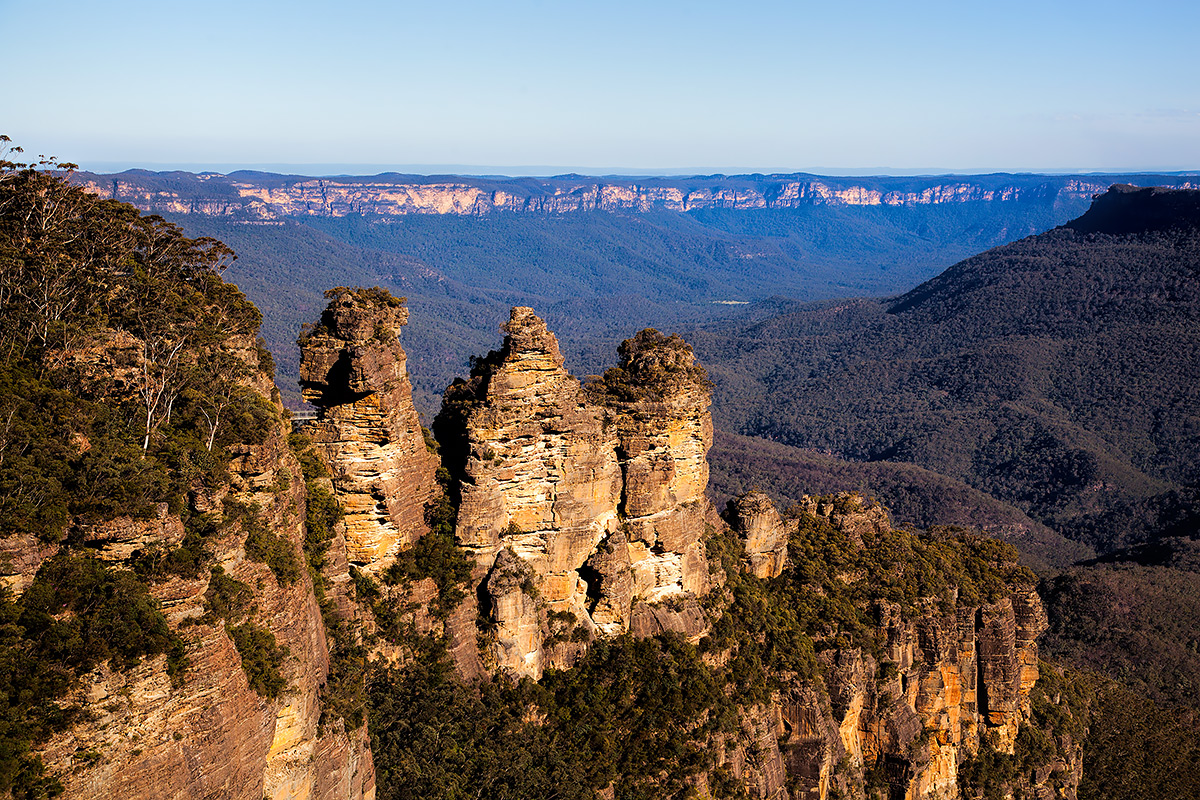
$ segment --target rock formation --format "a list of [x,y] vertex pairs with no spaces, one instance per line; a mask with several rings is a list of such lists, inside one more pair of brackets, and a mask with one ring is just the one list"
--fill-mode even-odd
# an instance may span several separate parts
[[[501,348],[474,362],[471,376],[450,386],[435,427],[459,499],[456,538],[475,562],[472,592],[446,628],[462,672],[478,676],[481,662],[465,668],[463,652],[476,659],[472,629],[460,612],[486,619],[487,633],[479,639],[483,669],[538,678],[546,667],[569,668],[596,636],[676,632],[697,642],[723,612],[719,592],[703,597],[715,586],[705,545],[706,526],[723,525],[704,496],[711,431],[708,382],[683,340],[646,330],[620,345],[618,366],[585,386],[566,372],[556,338],[529,308],[513,308]],[[1038,677],[1036,640],[1046,623],[1033,589],[1019,587],[988,603],[922,600],[916,609],[882,599],[873,601],[878,651],[841,645],[821,650],[818,679],[790,679],[766,702],[739,707],[739,730],[712,742],[719,762],[756,797],[786,800],[862,794],[869,771],[894,797],[931,798],[957,794],[959,767],[986,743],[1011,754],[1019,728],[1030,719],[1030,690]],[[730,502],[729,514],[748,573],[761,581],[784,574],[796,518],[784,519],[764,493],[755,491]],[[849,548],[865,548],[892,532],[887,512],[855,495],[805,499],[795,513],[820,521],[843,536]],[[838,581],[860,581],[864,576],[847,572]]]
[[712,443],[709,383],[702,369],[695,365],[691,349],[677,336],[668,337],[647,329],[619,346],[620,364],[591,389],[592,395],[603,399],[614,418],[623,480],[621,506],[629,542],[630,567],[634,575],[635,595],[652,601],[683,593],[702,595],[708,588],[708,573],[702,540],[707,502],[704,495],[709,477],[707,453]]
[[[826,798],[834,790],[855,797],[870,765],[882,764],[889,797],[914,798],[958,797],[959,766],[985,745],[1012,754],[1018,730],[1030,720],[1030,693],[1039,676],[1036,639],[1047,627],[1045,612],[1032,585],[1018,585],[997,601],[971,604],[959,601],[951,609],[929,598],[915,613],[882,599],[876,601],[877,637],[884,644],[877,658],[860,648],[839,647],[821,652],[823,692],[802,683],[777,695],[769,705],[742,709],[743,734],[723,756],[730,768],[759,798]],[[772,577],[775,540],[782,528],[785,538],[795,531],[795,522],[785,523],[764,493],[753,491],[730,502],[730,511],[738,536],[747,543],[748,571],[760,577]],[[874,539],[869,533],[887,530],[886,513],[857,496],[845,494],[824,498],[805,498],[800,513],[826,521],[857,548]],[[1061,797],[1045,781],[1025,788],[1035,797]],[[1070,798],[1079,779],[1078,765],[1063,764]]]
[[405,353],[398,340],[401,327],[407,323],[408,313],[402,301],[381,290],[336,289],[327,294],[331,300],[318,325],[302,337],[301,381],[305,398],[317,408],[318,417],[309,432],[332,468],[334,489],[345,513],[346,547],[350,563],[371,574],[387,567],[398,551],[412,544],[425,530],[424,509],[435,491],[436,456],[427,449],[407,378]]
[[[703,542],[708,449],[712,439],[708,384],[683,340],[647,331],[621,345],[621,365],[602,381],[586,387],[566,372],[556,339],[530,308],[513,308],[502,349],[477,363],[470,379],[449,387],[437,428],[462,487],[457,530],[458,541],[475,559],[482,575],[509,566],[514,555],[528,565],[537,603],[502,601],[486,581],[498,638],[492,653],[498,666],[536,677],[545,664],[538,632],[547,630],[547,615],[570,615],[587,630],[614,634],[630,628],[635,602],[653,603],[675,595],[699,596],[708,589],[708,569]],[[507,598],[511,581],[499,581]],[[692,622],[690,634],[701,632]]]
[[[247,533],[251,525],[275,536],[297,564],[304,564],[305,487],[298,462],[286,443],[290,430],[278,403],[269,400],[274,386],[259,364],[251,341],[230,349],[251,369],[243,388],[256,393],[272,414],[260,442],[231,445],[228,483],[192,497],[193,510],[218,511],[229,503],[252,512],[238,520],[229,520],[204,540],[209,559],[227,575],[252,591],[243,619],[271,635],[288,654],[279,668],[286,685],[276,698],[265,697],[252,687],[227,622],[208,613],[211,576],[206,566],[194,576],[166,575],[149,584],[170,625],[182,635],[189,664],[181,684],[174,685],[166,667],[167,655],[146,659],[132,670],[119,671],[107,663],[85,676],[70,699],[88,708],[93,716],[55,735],[39,750],[45,765],[62,780],[66,797],[178,798],[216,797],[246,800],[357,800],[375,797],[375,775],[366,727],[350,728],[340,719],[321,727],[322,691],[329,669],[329,647],[320,609],[306,570],[299,569],[295,578],[278,576],[267,564],[248,556]],[[185,537],[185,526],[179,515],[162,503],[149,519],[121,517],[105,521],[78,521],[75,537],[94,557],[127,568],[137,556],[171,550]],[[11,584],[21,589],[31,583],[38,564],[30,562]]]
[[786,562],[788,534],[784,522],[769,497],[761,490],[754,490],[732,500],[729,505],[733,526],[741,538],[751,573],[760,578],[778,577],[783,571]]

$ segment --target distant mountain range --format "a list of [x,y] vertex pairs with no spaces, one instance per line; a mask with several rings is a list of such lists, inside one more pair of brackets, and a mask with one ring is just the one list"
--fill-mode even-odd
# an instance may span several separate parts
[[949,203],[996,202],[1069,204],[1087,201],[1114,183],[1200,188],[1200,175],[1098,175],[1058,176],[1002,173],[976,176],[880,177],[832,177],[803,174],[630,177],[595,177],[573,174],[542,178],[521,177],[431,176],[386,173],[369,177],[314,177],[246,171],[221,174],[132,170],[114,175],[79,174],[78,179],[94,193],[128,202],[157,213],[192,214],[228,217],[248,222],[303,216],[443,214],[476,215],[501,211],[555,213],[590,211],[665,211],[686,212],[714,209],[792,209],[820,205],[906,207]]

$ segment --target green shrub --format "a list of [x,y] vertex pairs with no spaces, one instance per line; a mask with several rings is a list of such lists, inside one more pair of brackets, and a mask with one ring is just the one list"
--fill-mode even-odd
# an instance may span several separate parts
[[438,589],[438,598],[432,610],[439,617],[446,618],[465,596],[463,586],[471,578],[472,564],[462,549],[455,542],[454,529],[457,518],[457,507],[452,500],[453,495],[448,485],[448,475],[440,470],[441,491],[425,508],[425,519],[430,530],[410,548],[399,553],[396,560],[385,574],[385,580],[393,584],[413,580],[432,578]]
[[273,633],[250,622],[246,622],[235,626],[227,625],[226,630],[240,654],[242,666],[250,686],[254,691],[268,699],[276,699],[288,685],[280,670],[289,651],[285,648],[278,646]]
[[637,640],[627,636],[597,643],[572,670],[548,671],[540,684],[499,679],[470,688],[459,681],[442,642],[425,640],[403,666],[375,668],[370,678],[370,729],[381,800],[438,797],[507,797],[594,800],[597,791],[613,784],[617,800],[686,796],[692,778],[713,765],[707,741],[714,731],[736,725],[732,706],[722,692],[719,677],[702,662],[696,649],[678,637],[666,636]]
[[29,756],[30,749],[78,719],[81,709],[61,704],[77,676],[108,660],[114,669],[125,669],[138,663],[144,657],[167,653],[167,671],[178,686],[188,663],[184,642],[169,627],[147,586],[134,574],[89,558],[62,553],[46,561],[21,599],[14,601],[7,590],[0,590],[0,792],[11,791],[15,797],[54,796],[63,790],[54,776],[47,776],[39,758]]
[[293,545],[286,539],[269,528],[261,517],[261,510],[254,504],[247,505],[227,499],[225,503],[225,520],[227,524],[235,520],[239,520],[246,536],[245,551],[247,558],[262,563],[266,563],[281,584],[288,585],[298,580],[301,576],[300,567]]
[[137,664],[143,656],[160,654],[170,650],[179,638],[169,628],[157,602],[133,572],[109,567],[103,561],[61,553],[43,564],[34,582],[21,598],[22,612],[18,620],[28,637],[39,641],[42,653],[82,672],[109,658],[117,669],[127,669]]
[[206,618],[219,619],[231,624],[237,623],[252,610],[254,593],[248,585],[228,575],[221,566],[214,566],[211,570],[209,585],[205,595]]

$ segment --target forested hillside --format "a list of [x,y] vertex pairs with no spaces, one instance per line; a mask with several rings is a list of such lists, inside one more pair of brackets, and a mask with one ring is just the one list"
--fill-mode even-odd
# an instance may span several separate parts
[[[912,463],[964,482],[1018,508],[1063,535],[1102,551],[1196,529],[1200,448],[1200,220],[1192,206],[1178,201],[1195,193],[1112,190],[1089,213],[1069,225],[968,259],[897,299],[829,301],[753,324],[698,333],[695,344],[717,383],[718,424],[740,433],[821,451],[854,461]],[[1147,206],[1163,219],[1115,229],[1104,220],[1126,208],[1136,220]]]
[[[220,279],[234,253],[218,240],[186,238],[177,226],[116,201],[99,199],[65,183],[54,160],[31,166],[9,161],[0,150],[0,664],[0,794],[21,798],[88,795],[85,768],[126,787],[152,785],[167,794],[190,778],[177,766],[185,756],[206,764],[210,786],[232,792],[258,766],[258,797],[267,748],[251,754],[262,731],[273,731],[280,695],[317,691],[297,686],[296,677],[309,669],[323,674],[329,667],[318,616],[297,541],[304,497],[283,473],[296,464],[281,446],[285,428],[269,354],[256,336],[261,316],[237,287]],[[241,749],[227,747],[221,700],[237,706]],[[181,728],[195,732],[183,753]],[[277,476],[268,466],[271,456],[284,464]]]
[[732,494],[758,484],[785,498],[846,487],[885,498],[901,519],[980,526],[1022,545],[1044,576],[1040,589],[1052,624],[1045,640],[1049,655],[1090,675],[1095,730],[1084,758],[1090,766],[1080,796],[1143,797],[1145,775],[1154,774],[1167,796],[1188,796],[1193,780],[1182,765],[1197,749],[1197,646],[1200,490],[1200,193],[1112,189],[1086,214],[1061,228],[970,258],[904,295],[890,300],[846,300],[789,307],[753,324],[692,334],[715,382],[717,422],[748,435],[728,435],[714,447],[714,486]]
[[919,527],[956,526],[980,530],[1018,545],[1024,563],[1043,571],[1052,564],[1072,563],[1095,555],[1091,548],[1062,536],[1015,507],[963,482],[914,464],[882,461],[863,462],[841,459],[812,450],[790,446],[764,439],[717,431],[710,457],[712,468],[710,493],[718,505],[757,486],[787,505],[799,503],[805,495],[818,491],[829,492],[851,491],[874,497],[890,509],[898,521]]

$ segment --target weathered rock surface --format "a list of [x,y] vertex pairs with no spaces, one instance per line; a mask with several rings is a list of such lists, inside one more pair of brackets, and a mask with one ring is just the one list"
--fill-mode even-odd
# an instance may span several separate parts
[[[724,762],[745,782],[752,797],[825,800],[833,789],[845,796],[862,796],[865,769],[882,763],[889,796],[915,799],[959,796],[958,767],[989,739],[1002,752],[1012,753],[1019,728],[1030,721],[1030,693],[1038,678],[1037,638],[1047,627],[1045,612],[1032,586],[1019,586],[997,602],[948,608],[930,599],[914,614],[883,600],[875,603],[882,662],[859,649],[836,648],[822,651],[823,675],[817,688],[799,682],[766,705],[743,709],[742,733],[732,745],[727,741]],[[862,533],[886,525],[886,514],[853,495],[807,499],[800,506],[820,515],[862,547]],[[731,516],[745,542],[756,542],[756,531],[787,527],[764,494],[753,492],[731,501]],[[1065,757],[1054,763],[1062,776],[1071,798],[1080,773],[1076,743],[1059,742]],[[1031,789],[1036,796],[1055,796],[1045,780]],[[745,569],[761,577],[771,577],[751,558]]]
[[184,525],[178,515],[169,514],[167,503],[160,503],[155,509],[154,516],[146,519],[119,517],[100,524],[79,526],[79,540],[90,548],[94,548],[96,557],[108,561],[123,561],[128,559],[137,551],[157,548],[172,549],[181,543],[185,535]]
[[[656,603],[674,595],[696,597],[708,590],[708,567],[703,544],[708,472],[706,456],[712,437],[708,383],[683,340],[648,331],[621,345],[621,364],[606,381],[584,387],[564,369],[556,338],[530,308],[513,308],[502,349],[477,363],[469,381],[459,381],[447,390],[443,411],[435,425],[461,489],[456,539],[476,560],[479,581],[516,557],[528,565],[534,596],[525,591],[520,602],[508,584],[486,582],[497,634],[489,655],[496,665],[522,675],[539,676],[547,655],[537,653],[552,615],[570,615],[586,630],[614,634],[630,628],[635,602]],[[675,625],[697,636],[701,628],[693,618]],[[561,646],[554,651],[569,661],[575,651]]]
[[787,559],[787,530],[782,518],[768,496],[763,491],[753,490],[729,502],[729,508],[733,518],[733,525],[742,539],[744,550],[750,566],[751,573],[760,578],[773,578],[782,574]]
[[800,505],[803,511],[813,516],[827,519],[833,525],[847,534],[856,544],[861,545],[864,532],[877,532],[889,528],[891,524],[887,511],[882,506],[869,504],[861,496],[848,492],[842,492],[829,497],[804,497]]
[[655,602],[680,594],[703,595],[708,589],[708,571],[703,542],[707,501],[704,496],[709,477],[707,454],[712,445],[711,394],[706,374],[696,365],[691,349],[679,337],[646,330],[619,346],[619,366],[607,373],[604,380],[590,387],[590,393],[608,406],[618,433],[618,455],[623,477],[621,508],[627,528],[637,594]]
[[[117,672],[105,664],[85,676],[71,698],[97,715],[52,737],[39,751],[48,768],[59,775],[67,797],[178,798],[237,798],[247,800],[368,800],[375,795],[374,770],[365,727],[348,731],[340,720],[319,731],[321,693],[329,668],[328,644],[321,614],[308,573],[301,567],[297,580],[282,583],[266,564],[247,558],[245,526],[231,521],[205,540],[214,564],[254,592],[244,619],[271,633],[288,654],[280,667],[287,686],[276,699],[265,699],[250,686],[239,653],[223,621],[206,614],[207,568],[196,578],[172,577],[150,584],[168,622],[183,638],[189,663],[180,686],[173,685],[166,671],[166,655],[146,660],[130,671]],[[195,494],[193,511],[218,511],[226,498],[253,510],[264,528],[280,538],[302,566],[306,493],[299,464],[286,443],[289,429],[278,403],[263,442],[230,447],[229,481],[216,491]],[[170,550],[184,538],[183,521],[163,504],[150,519],[121,518],[75,526],[71,538],[114,565],[124,564],[139,551]],[[236,352],[256,371],[244,384],[267,400],[274,389],[269,376],[259,371],[253,348],[235,341]],[[117,342],[119,353],[90,361],[94,364],[117,360],[129,343]],[[19,585],[32,581],[32,572],[20,576]],[[107,391],[125,391],[109,379]]]
[[499,665],[524,674],[540,674],[543,663],[542,647],[546,633],[543,629],[544,615],[539,613],[538,600],[533,582],[533,567],[508,547],[498,553],[485,584],[485,589],[490,601],[489,618],[495,626],[495,651]]
[[332,468],[335,493],[344,508],[346,549],[350,562],[368,574],[387,568],[399,550],[409,546],[425,532],[424,508],[434,494],[437,459],[426,447],[406,370],[406,356],[397,338],[409,315],[402,302],[379,290],[340,290],[331,291],[331,301],[319,324],[302,339],[301,377],[304,397],[317,408],[318,420],[307,429]]

